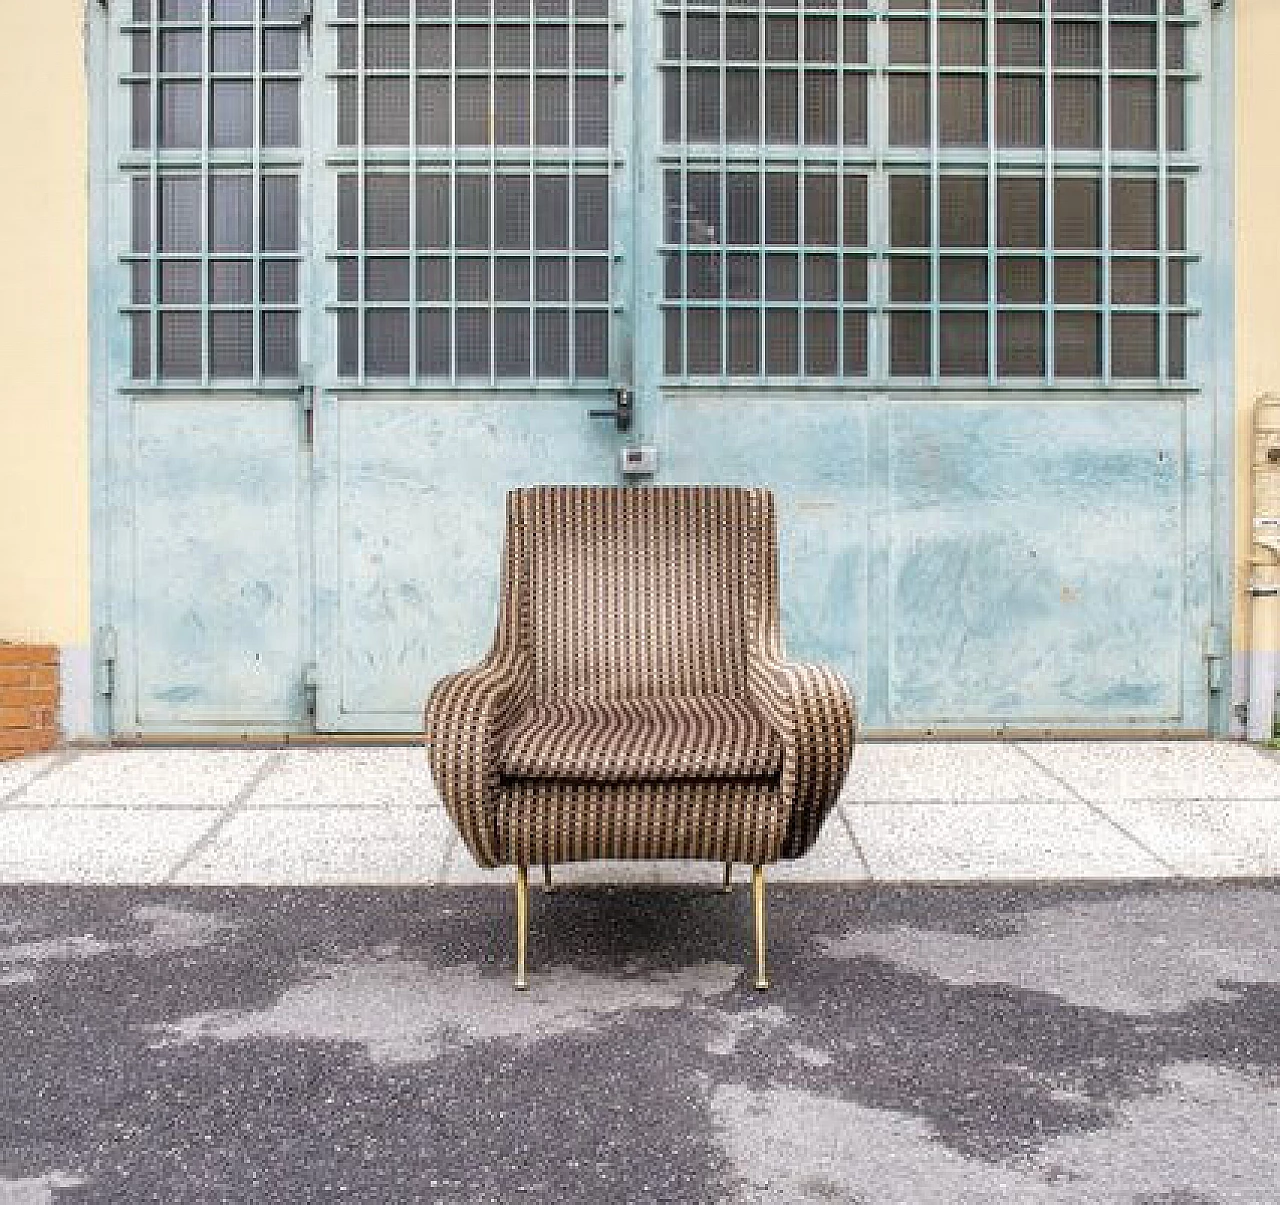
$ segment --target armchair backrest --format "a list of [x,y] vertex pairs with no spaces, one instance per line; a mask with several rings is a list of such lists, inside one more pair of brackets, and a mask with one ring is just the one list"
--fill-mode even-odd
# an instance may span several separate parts
[[727,487],[538,487],[514,491],[509,503],[507,572],[520,578],[505,622],[521,624],[519,638],[531,651],[536,699],[618,699],[713,695],[742,696],[745,690],[750,618],[768,624],[776,560],[772,499],[767,491]]

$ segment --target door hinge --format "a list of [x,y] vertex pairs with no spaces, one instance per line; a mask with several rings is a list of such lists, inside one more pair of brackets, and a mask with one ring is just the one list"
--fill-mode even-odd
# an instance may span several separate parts
[[1203,644],[1203,654],[1207,663],[1208,687],[1211,694],[1221,693],[1225,684],[1225,664],[1230,652],[1226,629],[1221,624],[1209,624],[1205,629]]
[[96,642],[97,654],[95,665],[95,691],[99,696],[110,697],[114,695],[115,679],[115,669],[117,657],[117,630],[109,624],[99,628]]
[[304,665],[302,673],[302,682],[305,712],[314,727],[317,712],[318,690],[318,667],[313,661]]
[[300,387],[300,398],[304,428],[304,438],[308,447],[314,446],[315,408],[315,386],[307,380]]

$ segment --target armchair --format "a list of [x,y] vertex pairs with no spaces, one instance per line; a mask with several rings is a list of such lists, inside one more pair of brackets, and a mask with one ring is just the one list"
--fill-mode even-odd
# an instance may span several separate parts
[[549,883],[551,864],[590,859],[705,859],[724,863],[727,890],[733,862],[751,864],[757,988],[766,989],[763,866],[800,857],[812,846],[842,786],[852,754],[856,721],[854,701],[840,677],[828,668],[785,661],[780,636],[775,501],[768,490],[721,487],[534,487],[509,493],[497,630],[491,650],[478,665],[439,680],[426,703],[425,722],[433,780],[462,839],[480,867],[517,867],[517,988],[527,987],[528,867],[541,862]]

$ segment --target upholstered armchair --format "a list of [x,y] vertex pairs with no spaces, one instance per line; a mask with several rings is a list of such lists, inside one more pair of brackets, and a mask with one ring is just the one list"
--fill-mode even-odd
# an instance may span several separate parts
[[708,487],[537,487],[509,493],[497,631],[491,650],[479,665],[441,679],[430,693],[424,717],[432,772],[446,809],[480,867],[517,867],[517,988],[527,986],[528,866],[541,863],[549,881],[551,864],[592,859],[704,859],[724,863],[727,891],[733,862],[751,865],[757,988],[766,988],[763,866],[803,855],[813,844],[841,788],[852,755],[856,719],[853,699],[842,680],[827,667],[790,663],[783,657],[779,620],[777,539],[773,495],[764,489]]

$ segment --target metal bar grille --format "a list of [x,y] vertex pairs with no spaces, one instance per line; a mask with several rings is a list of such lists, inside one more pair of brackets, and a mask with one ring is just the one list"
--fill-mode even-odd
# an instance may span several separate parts
[[1186,376],[1187,275],[1199,258],[1185,239],[1187,185],[1200,168],[1187,143],[1188,108],[1198,76],[1187,50],[1202,17],[1198,0],[871,0],[790,5],[734,0],[673,1],[659,6],[662,37],[665,364],[668,383],[861,381],[868,385],[1180,385]]
[[295,382],[298,372],[301,175],[301,4],[293,0],[133,0],[121,26],[129,47],[128,70],[119,77],[132,113],[130,145],[120,164],[130,181],[132,236],[123,260],[132,282],[126,313],[132,337],[130,378],[139,385]]
[[618,293],[614,190],[623,162],[616,148],[615,94],[622,78],[617,49],[620,25],[605,0],[491,0],[337,0],[330,25],[337,49],[331,80],[337,120],[337,144],[328,160],[338,199],[337,245],[333,250],[339,378],[356,383],[498,387],[510,385],[599,386],[610,378]]

